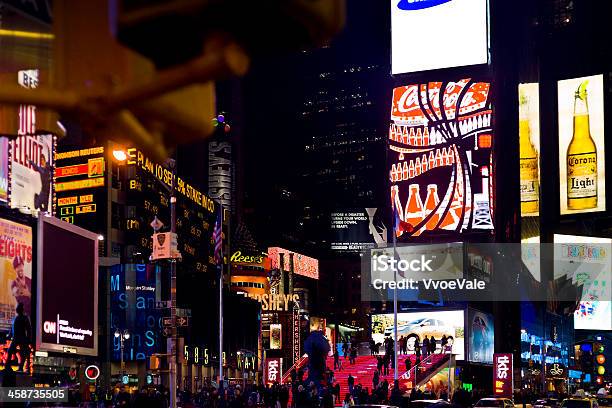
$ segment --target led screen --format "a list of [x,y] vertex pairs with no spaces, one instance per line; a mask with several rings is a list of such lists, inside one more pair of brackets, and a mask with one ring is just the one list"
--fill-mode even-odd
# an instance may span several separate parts
[[458,234],[476,230],[493,230],[492,165],[492,111],[490,97],[490,84],[466,78],[455,82],[433,82],[409,85],[395,88],[393,93],[388,145],[389,173],[391,184],[390,196],[395,218],[394,227],[396,236],[403,242],[420,235]]
[[472,362],[493,364],[494,342],[494,325],[493,316],[488,313],[484,313],[470,308],[468,311],[468,329],[469,333],[468,360]]
[[604,122],[604,93],[603,75],[592,76],[558,81],[559,153],[560,203],[561,214],[569,214],[602,211],[606,210],[605,195],[605,171]]
[[[454,310],[452,311],[434,311],[420,312],[398,313],[398,319],[397,323],[399,340],[403,337],[407,339],[407,349],[409,354],[415,352],[415,340],[418,339],[421,344],[426,335],[429,339],[433,336],[436,340],[436,353],[440,353],[440,340],[444,334],[449,338],[449,345],[452,345],[452,352],[457,355],[458,359],[464,360],[464,310]],[[377,343],[384,344],[385,337],[392,337],[394,332],[394,317],[391,312],[390,314],[380,314],[372,316],[371,327],[373,340]],[[380,350],[384,350],[383,346]]]
[[97,355],[98,341],[97,325],[98,321],[97,293],[98,271],[98,236],[81,228],[52,217],[40,217],[38,232],[38,285],[37,322],[36,326],[37,338],[37,349],[42,350],[89,355]]
[[487,0],[391,0],[392,74],[397,74],[452,67],[488,63],[488,31]]

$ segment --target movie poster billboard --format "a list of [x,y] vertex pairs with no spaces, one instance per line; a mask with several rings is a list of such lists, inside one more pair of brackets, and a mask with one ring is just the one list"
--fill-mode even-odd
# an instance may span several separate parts
[[33,259],[32,248],[32,227],[0,218],[0,332],[7,332],[11,330],[12,321],[16,314],[16,308],[19,303],[23,304],[25,314],[31,317],[32,294],[32,263]]
[[539,216],[540,166],[539,162],[540,152],[540,134],[539,127],[540,123],[539,106],[539,83],[523,83],[519,85],[519,114],[520,186],[521,216]]
[[488,17],[487,0],[391,0],[391,31],[392,51],[391,66],[392,74],[398,74],[453,67],[488,63]]
[[494,325],[493,316],[488,313],[481,312],[470,307],[468,310],[468,329],[469,333],[468,350],[468,360],[472,362],[493,364],[494,340]]
[[26,207],[30,209],[51,213],[53,209],[53,169],[55,145],[53,135],[38,135],[34,136],[21,136],[10,141],[11,158],[10,163],[10,206],[15,207]]
[[[449,310],[445,311],[403,312],[397,314],[397,335],[399,339],[405,338],[408,354],[415,352],[415,346],[417,339],[421,345],[426,336],[429,340],[433,337],[436,341],[436,352],[439,353],[441,349],[441,341],[444,336],[447,341],[447,347],[451,347],[453,353],[460,360],[464,360],[464,310]],[[380,314],[372,315],[371,322],[372,339],[377,343],[384,344],[385,338],[394,336],[394,314]]]
[[388,144],[389,174],[391,185],[390,197],[394,215],[394,230],[399,242],[409,242],[413,237],[456,234],[493,229],[493,215],[494,211],[492,149],[493,141],[490,84],[467,78],[452,82],[428,82],[394,88]]
[[585,77],[563,80],[558,82],[559,168],[560,190],[560,208],[561,214],[571,214],[602,211],[606,211],[605,192],[604,100],[604,89],[603,74]]
[[8,160],[8,149],[9,147],[8,138],[0,136],[0,202],[8,202],[8,171],[9,167]]

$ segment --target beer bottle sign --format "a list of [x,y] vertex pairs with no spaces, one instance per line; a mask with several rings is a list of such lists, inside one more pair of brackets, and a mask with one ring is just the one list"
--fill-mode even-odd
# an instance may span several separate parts
[[597,148],[591,136],[590,131],[587,88],[589,81],[587,80],[580,84],[575,93],[574,108],[574,133],[567,150],[567,203],[568,209],[575,210],[593,209],[597,207]]
[[561,214],[567,214],[583,212],[605,211],[604,143],[603,104],[603,75],[559,81],[559,113],[561,201]]
[[[532,139],[533,136],[537,137],[537,133],[533,135],[531,131],[530,102],[526,87],[520,88],[519,113],[519,132],[520,184],[521,216],[537,216],[539,212],[539,156],[538,151]],[[524,85],[533,85],[531,84],[521,84]],[[537,116],[534,120],[538,120]]]

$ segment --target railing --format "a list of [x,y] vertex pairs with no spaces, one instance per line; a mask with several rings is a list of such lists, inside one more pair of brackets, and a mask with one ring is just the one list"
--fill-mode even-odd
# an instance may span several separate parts
[[[401,380],[412,382],[414,387],[419,385],[419,380],[427,377],[427,371],[434,369],[439,368],[442,364],[447,362],[451,355],[451,354],[444,353],[442,354],[432,354],[428,356],[417,364],[416,364],[409,370],[403,373],[400,377]],[[432,364],[434,357],[440,356],[438,363],[435,367],[430,365]],[[422,377],[419,379],[420,375]]]
[[286,371],[281,380],[281,384],[282,384],[286,383],[289,378],[291,374],[294,370],[298,370],[303,367],[306,363],[308,359],[308,355],[304,354],[299,360]]

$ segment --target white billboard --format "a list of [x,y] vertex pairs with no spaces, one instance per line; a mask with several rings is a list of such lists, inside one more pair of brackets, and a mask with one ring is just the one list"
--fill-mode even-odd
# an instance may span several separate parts
[[488,63],[488,0],[391,0],[392,74],[398,74],[453,67]]

